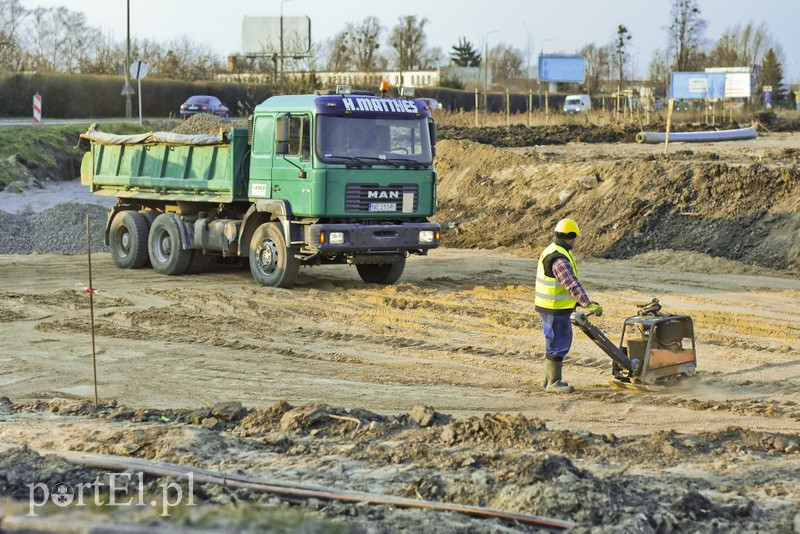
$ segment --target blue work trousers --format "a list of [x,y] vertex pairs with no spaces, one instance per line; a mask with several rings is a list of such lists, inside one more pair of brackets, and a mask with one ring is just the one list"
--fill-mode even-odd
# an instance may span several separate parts
[[564,314],[556,315],[539,313],[542,320],[543,327],[543,331],[546,341],[546,358],[555,361],[563,361],[563,359],[568,353],[571,347],[573,335],[570,314]]

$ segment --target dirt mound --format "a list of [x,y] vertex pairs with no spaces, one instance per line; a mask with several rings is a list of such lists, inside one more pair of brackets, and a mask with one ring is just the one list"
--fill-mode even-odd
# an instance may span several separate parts
[[[601,525],[603,531],[663,532],[690,531],[739,531],[758,527],[769,531],[784,528],[796,513],[794,480],[785,476],[798,452],[798,436],[753,431],[734,427],[715,432],[688,433],[660,432],[650,435],[621,437],[563,430],[550,431],[539,420],[496,414],[460,419],[420,408],[394,417],[320,404],[293,407],[284,401],[262,410],[247,410],[238,403],[221,403],[199,411],[237,425],[213,428],[191,419],[188,411],[148,410],[147,416],[120,422],[110,415],[123,407],[110,403],[95,408],[89,403],[54,399],[46,403],[14,404],[0,397],[0,414],[8,420],[21,417],[15,436],[19,439],[31,428],[30,445],[113,454],[177,463],[226,472],[252,473],[263,478],[313,480],[315,484],[521,512],[575,521],[580,533]],[[45,456],[26,448],[11,448],[0,455],[0,495],[26,500],[30,479],[47,484],[89,482],[99,474],[70,464],[56,456]],[[301,501],[299,506],[368,527],[379,527],[389,519],[384,508],[313,500]],[[284,506],[286,498],[238,489],[233,492],[217,486],[195,485],[195,497],[201,506],[255,503]],[[444,532],[470,531],[457,520],[436,516]],[[36,427],[57,421],[59,432],[36,433]],[[473,523],[475,531],[492,530],[489,523]],[[158,487],[162,480],[147,478],[148,489]],[[749,495],[762,495],[763,510]],[[231,513],[230,506],[218,509],[221,516]],[[455,440],[441,439],[451,431]],[[364,431],[370,426],[382,429],[376,432]]]
[[580,244],[580,253],[603,258],[627,258],[657,249],[693,251],[774,269],[800,269],[800,172],[796,166],[764,161],[761,154],[756,161],[720,162],[712,156],[686,150],[669,156],[627,157],[600,154],[595,158],[570,158],[568,147],[552,155],[534,150],[519,154],[469,141],[443,141],[438,144],[439,212],[436,217],[444,226],[444,246],[464,248],[506,248],[533,253],[548,242],[556,222],[565,216],[578,220],[581,227],[591,229]]
[[231,126],[229,121],[211,114],[205,113],[193,115],[183,121],[175,128],[172,131],[179,134],[215,134],[228,131]]
[[[523,125],[471,127],[445,125],[439,126],[437,135],[440,140],[467,140],[499,147],[527,147],[541,145],[563,145],[569,143],[634,143],[636,134],[642,131],[653,131],[662,132],[666,130],[666,122],[658,115],[655,121],[648,124],[637,124],[631,123],[604,125],[600,126],[589,124],[566,124],[547,126],[534,126],[530,127]],[[684,132],[735,129],[742,127],[737,123],[733,122],[713,125],[683,122],[671,124],[671,132]],[[755,119],[772,131],[788,131],[800,129],[800,124],[780,119],[774,113]]]
[[539,127],[529,127],[522,125],[517,125],[498,127],[485,127],[469,128],[450,126],[440,126],[437,134],[440,140],[467,140],[499,147],[521,147],[539,145],[559,145],[571,142],[587,142],[591,143],[610,142],[633,142],[639,129],[633,125],[623,126],[606,126],[580,125],[575,124]]

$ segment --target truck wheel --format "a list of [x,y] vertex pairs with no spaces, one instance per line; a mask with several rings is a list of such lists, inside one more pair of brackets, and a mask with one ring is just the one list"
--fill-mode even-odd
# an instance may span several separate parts
[[148,222],[143,215],[135,211],[126,211],[117,215],[112,222],[109,238],[112,259],[119,268],[128,269],[136,269],[144,267],[148,260],[148,252],[147,248],[148,238]]
[[406,259],[403,255],[397,262],[388,264],[364,264],[356,265],[357,271],[364,282],[388,285],[393,284],[399,280],[403,273],[406,262]]
[[293,284],[299,270],[300,262],[295,256],[298,247],[287,247],[282,229],[278,223],[265,223],[257,228],[251,240],[249,250],[249,263],[252,275],[259,284],[265,286],[287,288]]
[[191,250],[184,250],[179,228],[174,214],[164,213],[155,218],[150,229],[149,238],[149,259],[155,271],[161,274],[172,275],[181,275],[187,270],[191,257]]

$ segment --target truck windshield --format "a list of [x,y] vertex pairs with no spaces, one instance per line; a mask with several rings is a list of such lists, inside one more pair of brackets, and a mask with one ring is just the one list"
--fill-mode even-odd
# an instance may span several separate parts
[[427,118],[402,119],[390,118],[366,118],[319,115],[317,121],[316,142],[317,154],[320,160],[327,163],[340,163],[355,162],[359,166],[383,165],[382,160],[395,167],[402,165],[425,166],[432,164],[432,158]]

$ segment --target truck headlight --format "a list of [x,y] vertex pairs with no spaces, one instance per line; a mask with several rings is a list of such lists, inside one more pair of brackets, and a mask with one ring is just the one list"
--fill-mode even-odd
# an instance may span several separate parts
[[329,236],[329,240],[330,244],[335,245],[340,245],[344,243],[344,232],[330,232]]
[[423,230],[419,232],[419,243],[431,243],[435,242],[437,232],[433,230]]

